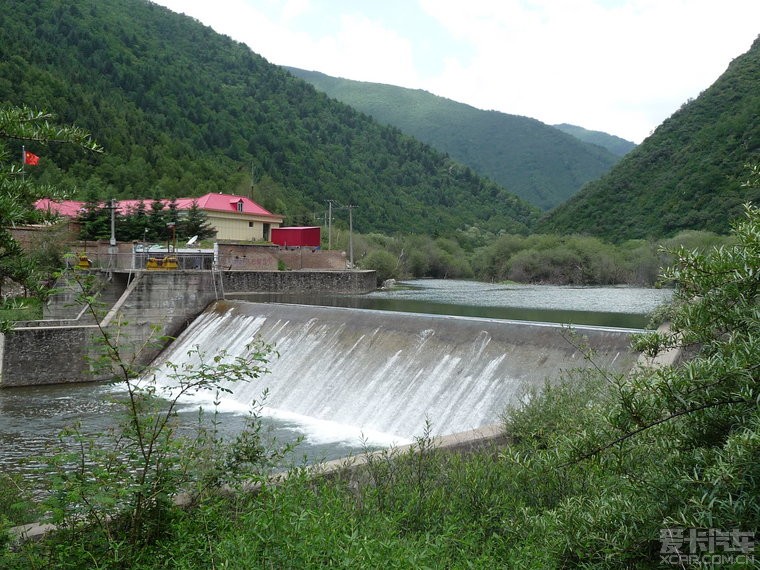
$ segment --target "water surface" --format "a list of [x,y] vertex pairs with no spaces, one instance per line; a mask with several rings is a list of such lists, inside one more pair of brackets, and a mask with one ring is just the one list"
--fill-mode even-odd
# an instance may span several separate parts
[[672,290],[621,286],[617,287],[584,287],[510,284],[496,284],[459,280],[426,279],[399,282],[396,287],[363,295],[295,295],[260,293],[231,296],[254,301],[286,302],[395,311],[570,324],[644,329],[648,326],[651,312],[669,301],[672,295]]
[[[628,287],[569,287],[493,284],[451,280],[416,280],[401,283],[394,289],[362,295],[305,296],[259,295],[235,296],[256,301],[264,300],[422,313],[630,328],[645,328],[649,319],[648,314],[670,298],[671,291]],[[32,458],[48,454],[63,427],[80,421],[86,433],[104,432],[113,424],[113,413],[118,407],[119,390],[107,385],[84,384],[0,389],[0,469],[11,469],[29,472],[36,468],[34,463],[24,463]],[[292,441],[301,436],[306,438],[297,450],[296,459],[304,455],[308,461],[336,458],[361,451],[363,434],[339,423],[314,421],[307,418],[275,414],[265,419],[267,428],[279,441]],[[236,433],[244,424],[246,409],[225,408],[220,410],[222,422],[230,434]],[[182,419],[189,427],[195,421],[197,406],[183,407]],[[206,409],[212,409],[211,402],[206,402]]]

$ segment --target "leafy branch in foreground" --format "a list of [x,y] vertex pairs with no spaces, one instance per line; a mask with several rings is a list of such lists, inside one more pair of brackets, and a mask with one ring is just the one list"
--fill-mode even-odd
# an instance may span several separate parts
[[667,312],[671,331],[644,333],[635,338],[635,348],[652,357],[667,349],[682,349],[682,357],[672,365],[638,369],[626,376],[616,376],[598,371],[573,372],[529,395],[524,404],[507,412],[506,429],[514,443],[501,454],[505,468],[528,490],[518,495],[525,505],[509,517],[520,528],[516,559],[526,567],[656,568],[660,546],[656,540],[666,528],[732,530],[750,533],[760,524],[760,464],[755,460],[760,452],[760,393],[757,388],[760,365],[760,210],[747,204],[744,218],[733,223],[735,244],[706,251],[676,250],[674,266],[662,275],[676,286],[672,305]]
[[[111,370],[117,411],[115,425],[104,433],[91,434],[78,424],[67,427],[60,435],[63,450],[50,459],[52,491],[45,501],[52,522],[59,526],[58,538],[82,542],[83,550],[113,561],[129,558],[160,537],[171,518],[176,515],[178,495],[184,495],[183,505],[198,503],[223,486],[264,476],[292,447],[276,448],[263,438],[258,406],[255,402],[244,429],[235,436],[224,436],[218,412],[220,395],[236,383],[253,381],[267,373],[273,347],[253,338],[243,353],[234,357],[226,353],[207,355],[198,346],[191,349],[182,363],[165,362],[144,371],[127,357],[133,349],[121,350],[126,341],[120,330],[124,323],[103,325],[91,275],[75,275],[81,290],[79,298],[94,318],[99,331],[100,355],[95,370]],[[201,408],[195,422],[181,421],[178,414],[183,398],[207,391],[214,396],[213,413],[209,416]]]
[[[572,461],[581,461],[614,447],[643,432],[680,418],[691,424],[699,441],[721,442],[742,422],[742,418],[760,403],[760,395],[756,391],[759,370],[760,307],[758,301],[760,283],[760,209],[746,205],[746,219],[734,223],[735,245],[717,247],[708,252],[680,249],[672,252],[676,259],[674,266],[663,271],[663,279],[676,284],[673,303],[668,313],[671,330],[642,333],[634,337],[634,348],[653,358],[665,350],[683,350],[693,354],[682,365],[641,370],[629,378],[619,377],[612,382],[616,387],[619,409],[610,419],[618,433],[599,445],[581,451]],[[610,380],[610,376],[600,370],[601,375]]]
[[34,203],[39,197],[55,197],[61,193],[49,186],[41,186],[22,176],[24,170],[13,160],[5,141],[10,140],[44,143],[68,143],[90,152],[100,153],[103,149],[91,139],[88,133],[77,127],[52,123],[53,115],[25,107],[0,105],[0,287],[6,277],[44,298],[44,287],[39,286],[44,276],[33,261],[34,257],[26,254],[7,228],[20,224],[40,222],[41,214],[35,210]]
[[90,134],[82,129],[74,126],[63,126],[50,122],[56,119],[54,115],[45,111],[35,110],[28,107],[1,106],[0,111],[0,138],[49,143],[64,143],[73,144],[91,152],[103,152],[102,147],[92,140]]
[[[662,412],[671,414],[692,408],[701,408],[722,403],[730,404],[758,405],[755,387],[757,380],[760,325],[760,309],[758,298],[760,291],[760,209],[748,204],[745,208],[745,218],[734,223],[735,246],[716,248],[709,253],[681,250],[676,252],[677,263],[663,273],[663,278],[676,283],[673,306],[670,313],[671,329],[669,333],[650,333],[637,337],[634,348],[654,355],[665,349],[675,348],[692,352],[697,356],[677,368],[664,368],[638,379],[640,393],[657,393]],[[720,439],[732,425],[733,420],[714,425],[716,438]],[[740,405],[731,415],[742,413]]]

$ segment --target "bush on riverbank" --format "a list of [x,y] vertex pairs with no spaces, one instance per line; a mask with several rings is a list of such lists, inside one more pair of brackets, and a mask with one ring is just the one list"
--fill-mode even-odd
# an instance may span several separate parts
[[[674,258],[666,252],[682,247],[704,251],[711,247],[730,244],[732,238],[707,232],[685,231],[672,238],[658,241],[632,240],[619,244],[609,244],[595,237],[547,235],[479,235],[476,240],[463,231],[458,240],[409,235],[392,237],[378,235],[354,236],[355,259],[361,268],[377,270],[379,282],[389,278],[399,279],[420,278],[471,278],[491,282],[511,281],[522,283],[539,283],[565,285],[603,285],[624,284],[644,286],[655,286],[661,268],[671,264]],[[338,248],[347,247],[347,236],[338,231],[334,239]]]

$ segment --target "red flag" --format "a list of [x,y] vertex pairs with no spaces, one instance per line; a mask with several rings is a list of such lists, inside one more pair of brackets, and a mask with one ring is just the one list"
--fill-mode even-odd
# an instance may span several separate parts
[[28,151],[24,151],[24,164],[29,165],[33,165],[31,166],[37,165],[40,159],[39,156],[36,155]]

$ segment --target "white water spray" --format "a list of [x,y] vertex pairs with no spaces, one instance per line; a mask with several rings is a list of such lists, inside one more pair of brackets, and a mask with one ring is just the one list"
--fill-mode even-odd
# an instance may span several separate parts
[[[363,437],[373,444],[403,443],[423,434],[427,420],[435,435],[455,433],[498,422],[507,405],[529,384],[540,384],[560,370],[586,365],[582,353],[565,339],[562,328],[555,325],[325,307],[234,302],[218,302],[195,320],[161,357],[167,361],[182,365],[196,347],[210,358],[224,350],[232,358],[241,355],[255,336],[274,346],[280,356],[269,364],[271,372],[257,382],[227,386],[234,392],[221,400],[226,409],[248,409],[253,401],[260,401],[264,388],[269,389],[263,413],[297,422],[313,441],[348,441]],[[636,357],[627,350],[629,330],[583,329],[597,352],[596,359],[622,370],[631,366]],[[166,375],[158,374],[157,381],[162,387],[170,383]],[[208,393],[195,398],[200,403],[211,404]]]

